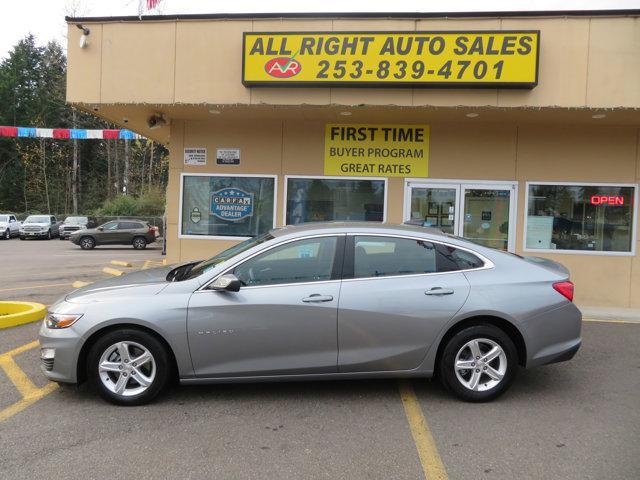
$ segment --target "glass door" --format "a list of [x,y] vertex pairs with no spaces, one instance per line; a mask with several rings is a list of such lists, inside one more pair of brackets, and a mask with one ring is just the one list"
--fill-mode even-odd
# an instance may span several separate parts
[[463,237],[469,240],[485,246],[502,250],[515,251],[516,184],[505,182],[471,182],[437,181],[428,182],[412,181],[407,182],[405,194],[405,222],[416,225],[436,227],[447,233]]
[[515,222],[515,214],[514,203],[515,187],[503,185],[484,185],[463,185],[461,194],[463,205],[461,209],[461,218],[459,222],[462,227],[458,234],[471,241],[492,248],[508,251],[513,251],[514,244]]
[[407,200],[408,204],[406,210],[409,214],[408,223],[439,228],[446,233],[455,234],[456,230],[456,215],[460,186],[453,184],[412,184],[409,189],[410,194]]

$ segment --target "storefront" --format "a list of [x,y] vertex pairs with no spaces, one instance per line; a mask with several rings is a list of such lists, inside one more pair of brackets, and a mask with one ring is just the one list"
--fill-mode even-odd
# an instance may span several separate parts
[[[590,306],[640,307],[640,262],[636,256],[640,109],[639,12],[591,13],[566,15],[486,15],[306,16],[302,15],[246,16],[205,16],[69,19],[69,102],[169,146],[171,158],[167,205],[169,262],[207,257],[241,240],[282,225],[335,219],[429,225],[492,247],[520,254],[547,256],[569,266],[577,288],[577,303]],[[91,30],[80,48],[81,30],[76,24]]]

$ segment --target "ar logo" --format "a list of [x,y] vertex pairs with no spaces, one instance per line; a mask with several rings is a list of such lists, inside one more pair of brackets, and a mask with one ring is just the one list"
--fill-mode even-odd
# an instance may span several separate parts
[[300,63],[293,58],[283,57],[270,59],[265,65],[265,71],[271,76],[277,78],[289,78],[295,76],[300,72],[302,67]]

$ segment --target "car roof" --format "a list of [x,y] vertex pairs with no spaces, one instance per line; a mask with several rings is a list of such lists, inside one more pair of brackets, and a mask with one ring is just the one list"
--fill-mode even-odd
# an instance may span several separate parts
[[422,235],[437,236],[445,238],[448,236],[440,230],[435,228],[400,224],[359,221],[337,221],[333,222],[313,222],[287,226],[274,229],[270,232],[274,237],[289,236],[297,236],[309,234],[334,233],[349,233],[353,232],[376,233],[393,233],[398,234],[417,233]]

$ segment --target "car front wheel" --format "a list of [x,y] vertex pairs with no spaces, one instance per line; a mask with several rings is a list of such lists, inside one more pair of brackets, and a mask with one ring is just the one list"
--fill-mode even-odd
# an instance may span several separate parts
[[80,245],[82,249],[87,250],[93,249],[95,246],[95,240],[91,237],[83,237],[80,241]]
[[7,229],[4,234],[4,239],[9,240],[11,237],[11,233],[9,229]]
[[149,402],[158,395],[165,386],[169,377],[170,367],[169,357],[165,348],[157,338],[141,330],[129,329],[111,331],[99,339],[90,350],[87,376],[103,398],[112,403],[123,405],[141,405]]
[[439,366],[439,377],[447,389],[463,400],[473,402],[480,402],[493,400],[507,390],[515,378],[518,368],[518,355],[514,344],[506,333],[493,325],[483,324],[468,327],[455,334],[447,343],[443,351]]
[[145,249],[147,245],[147,240],[143,237],[137,237],[133,239],[133,245],[134,249]]

